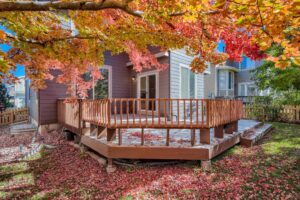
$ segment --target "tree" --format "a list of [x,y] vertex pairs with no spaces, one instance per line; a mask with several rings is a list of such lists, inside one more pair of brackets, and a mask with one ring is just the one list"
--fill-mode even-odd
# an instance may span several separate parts
[[[285,67],[285,70],[278,68],[275,67],[275,63],[271,61],[264,61],[264,63],[253,71],[253,78],[258,86],[261,90],[270,89],[274,91],[282,92],[283,91],[296,91],[300,92],[300,67],[298,66],[293,62],[288,66]],[[284,48],[278,44],[274,44],[267,52],[271,55],[275,57],[279,57],[283,54],[284,50]]]
[[[264,63],[259,67],[252,71],[253,75],[253,78],[258,86],[261,90],[271,89],[272,93],[272,98],[268,98],[271,100],[277,105],[299,105],[300,101],[300,67],[293,62],[288,66],[286,66],[284,70],[279,68],[275,67],[275,63],[271,61],[264,61]],[[275,57],[279,57],[284,53],[284,48],[278,44],[273,44],[272,47],[267,50],[268,54],[269,54]]]
[[[89,71],[94,80],[100,79],[101,75],[98,69],[104,62],[103,51],[110,51],[113,55],[126,51],[137,72],[155,65],[161,71],[168,66],[159,63],[155,57],[148,50],[148,46],[158,46],[162,49],[171,49],[186,48],[190,55],[196,56],[191,65],[193,71],[199,73],[205,70],[207,61],[217,64],[225,61],[228,57],[239,62],[243,54],[254,59],[261,59],[267,56],[263,52],[274,42],[279,42],[285,49],[281,57],[277,58],[270,56],[266,58],[275,62],[276,67],[284,67],[292,61],[299,62],[299,49],[298,45],[299,37],[299,14],[297,10],[298,3],[292,0],[218,0],[214,1],[208,0],[199,1],[195,0],[175,0],[165,1],[143,0],[127,0],[73,1],[66,0],[62,1],[0,1],[0,24],[13,32],[0,31],[0,42],[7,43],[13,47],[7,54],[0,51],[0,79],[14,79],[9,70],[14,69],[16,63],[24,65],[33,87],[41,88],[45,87],[44,80],[55,78],[50,74],[50,69],[59,69],[63,74],[57,78],[58,82],[68,84],[70,93],[76,84],[79,96],[86,96],[85,90],[90,88],[93,83],[84,81],[83,74]],[[218,52],[215,49],[221,38],[226,42],[226,54]],[[70,26],[65,26],[66,22]]]
[[1,104],[4,108],[11,107],[12,107],[12,105],[10,101],[11,97],[9,95],[6,87],[5,84],[1,83],[0,84],[0,106],[1,108]]

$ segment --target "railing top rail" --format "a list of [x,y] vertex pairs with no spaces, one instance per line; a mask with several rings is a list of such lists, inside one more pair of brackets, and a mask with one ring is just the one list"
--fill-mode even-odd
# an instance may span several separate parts
[[[243,100],[235,99],[218,99],[200,98],[105,98],[101,99],[78,99],[76,100],[89,101],[100,101],[117,100],[146,100],[150,101],[159,100],[177,100],[194,101],[198,100],[199,101],[241,101]],[[58,101],[62,101],[67,99],[58,99]]]

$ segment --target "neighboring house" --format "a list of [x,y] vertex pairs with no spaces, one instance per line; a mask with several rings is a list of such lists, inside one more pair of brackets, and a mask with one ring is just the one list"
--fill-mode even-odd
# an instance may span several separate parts
[[11,97],[12,97],[11,101],[16,108],[21,108],[26,106],[25,87],[26,89],[25,82],[25,77],[23,76],[21,77],[17,77],[20,79],[15,84],[11,85],[7,85],[8,92]]
[[[158,48],[150,48],[151,52],[157,57],[160,63],[166,63],[170,66],[165,70],[159,71],[154,67],[138,73],[134,70],[126,52],[112,57],[109,52],[105,52],[105,65],[100,69],[106,78],[105,80],[100,80],[89,93],[90,98],[172,98],[176,99],[181,98],[204,98],[204,74],[195,74],[191,72],[189,66],[193,59],[193,57],[187,56],[184,50],[160,52]],[[46,81],[47,88],[43,90],[39,90],[35,92],[31,90],[29,96],[28,103],[30,110],[30,119],[36,126],[40,126],[57,123],[57,99],[66,97],[66,87],[63,85],[55,83],[55,81]]]
[[204,76],[205,82],[205,97],[208,98],[222,97],[225,98],[248,97],[267,95],[269,91],[260,91],[253,80],[251,70],[252,70],[258,67],[262,64],[262,61],[253,61],[245,56],[242,62],[240,63],[229,60],[222,64],[215,66],[210,67],[210,73]]

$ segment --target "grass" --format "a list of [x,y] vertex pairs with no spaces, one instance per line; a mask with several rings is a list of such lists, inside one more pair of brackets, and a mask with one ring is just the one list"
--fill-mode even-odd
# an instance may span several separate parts
[[300,125],[292,124],[277,123],[273,123],[275,130],[272,135],[272,138],[264,143],[262,146],[266,154],[286,154],[290,156],[300,156]]

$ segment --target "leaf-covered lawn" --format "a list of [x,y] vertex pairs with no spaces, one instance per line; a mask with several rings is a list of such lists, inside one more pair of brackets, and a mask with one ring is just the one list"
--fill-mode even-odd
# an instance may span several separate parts
[[178,165],[158,167],[119,167],[115,173],[107,174],[104,167],[87,155],[82,153],[62,139],[59,133],[52,133],[44,136],[44,142],[55,144],[57,148],[44,150],[38,155],[26,161],[11,163],[0,166],[0,198],[35,199],[299,199],[300,187],[300,125],[274,123],[275,131],[265,137],[259,145],[251,148],[235,147],[213,160],[213,170],[205,173],[201,170],[198,162],[189,162]]

